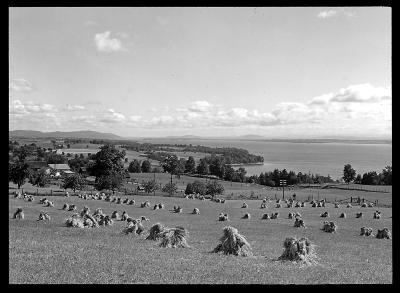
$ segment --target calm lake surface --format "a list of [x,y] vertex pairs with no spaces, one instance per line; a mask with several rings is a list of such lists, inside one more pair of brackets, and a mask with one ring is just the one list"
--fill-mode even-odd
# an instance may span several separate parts
[[246,149],[253,154],[264,156],[264,165],[246,165],[247,175],[259,175],[261,172],[272,171],[276,168],[290,170],[297,172],[320,174],[326,176],[329,174],[333,179],[341,178],[344,165],[348,163],[356,170],[357,174],[362,174],[369,171],[375,171],[380,172],[386,165],[392,165],[392,144],[368,144],[346,143],[305,143],[277,142],[249,140],[186,139],[146,139],[145,141],[156,143],[185,144],[200,145],[215,147],[234,147]]

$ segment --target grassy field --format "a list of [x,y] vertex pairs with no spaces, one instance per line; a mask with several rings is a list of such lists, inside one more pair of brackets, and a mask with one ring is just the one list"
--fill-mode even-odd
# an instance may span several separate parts
[[[182,198],[151,196],[135,196],[136,206],[120,205],[103,201],[85,200],[74,197],[66,198],[54,195],[55,208],[41,207],[37,197],[33,203],[9,196],[9,283],[16,283],[166,283],[218,284],[231,283],[294,284],[349,283],[392,283],[392,241],[359,236],[361,226],[367,226],[375,229],[386,227],[392,231],[392,208],[378,208],[382,213],[381,220],[373,220],[372,215],[376,208],[335,208],[329,203],[326,208],[275,208],[275,203],[270,203],[268,209],[260,209],[261,200],[247,201],[249,208],[241,209],[243,200],[230,200],[223,204],[208,201],[191,200]],[[120,234],[126,223],[118,221],[112,226],[89,229],[67,228],[64,224],[66,218],[73,212],[59,210],[65,202],[76,204],[80,211],[85,204],[93,211],[100,206],[107,215],[116,210],[121,213],[124,209],[132,217],[146,216],[150,221],[144,224],[146,229],[159,222],[169,227],[184,226],[189,232],[188,243],[191,248],[171,249],[159,247],[156,242],[146,240],[147,230],[142,237]],[[305,266],[300,264],[277,261],[281,253],[284,239],[289,236],[308,237],[316,246],[318,261],[317,265]],[[217,255],[210,252],[218,243],[223,227],[228,225],[235,227],[247,238],[253,249],[254,257],[240,257]],[[332,234],[321,231],[323,219],[319,214],[328,210],[331,220],[338,224],[338,231]],[[306,224],[306,229],[293,227],[293,220],[286,218],[290,211],[300,211]],[[166,210],[155,210],[139,207],[140,202],[148,200],[153,204],[160,202],[165,204]],[[52,218],[49,222],[36,222],[40,210],[47,210]],[[18,206],[25,210],[25,220],[12,220],[12,215]],[[261,220],[262,213],[280,212],[279,218],[275,220]],[[230,222],[218,222],[217,217],[220,212],[229,214]],[[173,205],[179,205],[184,209],[180,215],[171,212]],[[355,219],[355,213],[363,210],[364,218]],[[247,211],[252,215],[250,220],[240,219]],[[199,208],[201,215],[190,214],[194,207]],[[346,219],[337,218],[342,211],[348,215]]]

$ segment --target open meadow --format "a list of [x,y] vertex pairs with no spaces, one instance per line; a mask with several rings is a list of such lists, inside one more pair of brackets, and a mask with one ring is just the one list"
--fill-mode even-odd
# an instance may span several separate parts
[[[281,208],[276,208],[275,201],[268,203],[268,208],[260,209],[261,200],[247,200],[248,208],[241,208],[243,200],[228,200],[224,203],[172,197],[150,196],[123,196],[136,199],[135,205],[118,204],[97,200],[85,200],[74,196],[68,197],[58,196],[46,197],[54,202],[54,207],[44,207],[39,203],[40,195],[33,203],[9,195],[9,283],[114,283],[118,284],[133,283],[182,283],[199,284],[250,283],[273,284],[370,283],[392,283],[392,240],[360,236],[360,228],[364,226],[373,228],[374,232],[385,227],[392,231],[392,209],[383,207],[363,208],[356,206],[347,209],[343,204],[338,209],[329,203],[324,207],[312,208],[309,204],[302,208],[287,208],[284,203]],[[61,210],[64,203],[75,204],[79,213],[85,204],[92,211],[99,207],[108,215],[115,211],[125,211],[133,218],[144,216],[150,220],[143,222],[146,231],[141,235],[122,234],[127,222],[115,221],[113,226],[83,229],[66,227],[65,221],[73,212]],[[311,265],[277,261],[283,250],[283,241],[289,236],[306,237],[316,246],[317,262]],[[254,256],[246,257],[219,255],[211,252],[218,244],[224,227],[229,225],[238,229],[251,245]],[[160,248],[157,242],[145,239],[151,226],[160,223],[168,227],[182,226],[190,232],[187,241],[191,248]],[[294,228],[294,220],[288,218],[288,212],[300,212],[307,228]],[[333,221],[339,226],[335,234],[321,231],[323,220]],[[11,219],[17,207],[23,207],[25,220]],[[263,213],[279,212],[278,219],[261,220]],[[40,211],[47,211],[51,217],[51,221],[37,221]],[[229,222],[218,222],[220,212],[229,214]],[[373,219],[373,212],[379,209],[382,214],[381,219]],[[154,204],[162,202],[166,209],[153,210]],[[182,213],[172,212],[174,204],[183,207]],[[150,207],[140,208],[140,202],[151,201]],[[320,214],[326,211],[330,214],[329,218],[321,218]],[[246,212],[251,214],[251,219],[241,219]],[[194,208],[201,210],[199,215],[191,214]],[[356,212],[363,212],[363,218],[355,218]],[[347,213],[347,218],[338,218],[341,212]]]

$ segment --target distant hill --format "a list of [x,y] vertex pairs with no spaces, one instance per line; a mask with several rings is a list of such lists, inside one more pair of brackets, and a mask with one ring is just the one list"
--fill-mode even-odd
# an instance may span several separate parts
[[60,138],[77,138],[100,139],[124,139],[123,137],[110,133],[103,133],[89,130],[85,131],[80,131],[62,132],[58,131],[52,132],[45,132],[29,130],[14,130],[9,132],[9,137],[13,137],[36,138],[43,138],[47,137]]

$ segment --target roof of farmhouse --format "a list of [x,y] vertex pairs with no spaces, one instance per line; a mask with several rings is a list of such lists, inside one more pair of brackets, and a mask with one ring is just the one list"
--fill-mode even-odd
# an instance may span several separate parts
[[68,164],[48,164],[49,167],[56,170],[70,170],[70,168]]

